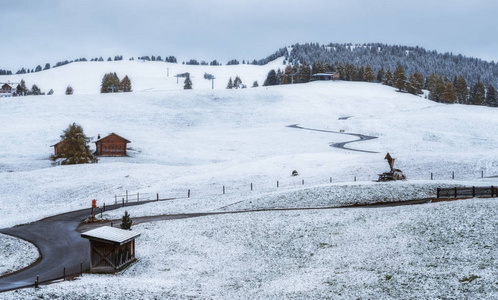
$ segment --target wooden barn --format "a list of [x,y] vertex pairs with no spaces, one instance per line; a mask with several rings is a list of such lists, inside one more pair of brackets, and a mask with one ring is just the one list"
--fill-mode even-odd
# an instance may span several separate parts
[[140,234],[129,230],[125,230],[107,226],[105,226],[82,233],[81,237],[89,239],[90,243],[91,259],[90,272],[101,273],[114,273],[124,268],[134,261],[136,260],[135,255],[135,238],[139,237]]
[[61,150],[62,152],[65,146],[65,140],[63,140],[51,146],[54,147],[54,155],[57,155]]
[[130,141],[112,132],[111,134],[103,138],[98,137],[98,140],[94,143],[96,143],[96,155],[103,156],[127,156],[126,151],[127,143],[131,143]]

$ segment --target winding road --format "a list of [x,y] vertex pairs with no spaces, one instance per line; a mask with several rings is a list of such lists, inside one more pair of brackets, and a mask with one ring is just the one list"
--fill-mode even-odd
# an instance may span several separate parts
[[[331,143],[330,146],[336,148],[353,151],[367,153],[379,153],[379,152],[363,150],[356,149],[345,147],[346,144],[370,140],[378,138],[379,137],[372,136],[362,135],[364,134],[349,133],[334,131],[325,130],[308,128],[302,127],[297,124],[293,124],[295,125],[289,125],[285,127],[305,130],[312,131],[339,134],[349,135],[358,137],[360,139],[356,140],[338,143]],[[340,118],[340,120],[345,120],[350,117],[342,117],[344,118]]]
[[[66,275],[76,275],[89,270],[90,262],[90,245],[87,239],[81,238],[80,234],[76,230],[82,221],[90,215],[91,209],[84,209],[50,217],[31,223],[9,228],[0,229],[0,233],[6,234],[20,238],[32,243],[38,248],[41,257],[33,264],[28,267],[17,272],[0,277],[0,292],[24,287],[33,286],[38,275],[39,277],[39,282],[43,283],[62,278],[64,274],[64,267],[66,267]],[[143,201],[139,202],[128,202],[125,206],[132,206],[144,204],[152,201]],[[116,209],[123,206],[120,204],[106,206],[106,211]]]
[[[37,246],[42,258],[30,266],[17,272],[0,277],[0,292],[26,287],[33,286],[38,275],[40,283],[48,283],[63,277],[64,272],[63,268],[66,267],[66,276],[78,275],[89,270],[90,260],[90,245],[87,239],[81,238],[80,233],[101,226],[109,226],[111,222],[101,223],[85,224],[81,222],[90,214],[89,208],[46,218],[32,223],[5,229],[0,229],[0,233],[11,235],[27,240]],[[360,205],[325,207],[283,208],[275,208],[254,210],[177,214],[133,218],[135,224],[154,221],[190,218],[214,215],[235,214],[269,211],[323,210],[329,209],[369,207],[379,207],[422,204],[431,202],[431,199],[419,199],[409,201]],[[148,203],[152,201],[127,203],[127,207]],[[106,211],[123,207],[119,204],[106,207]],[[119,219],[113,222],[119,223]]]

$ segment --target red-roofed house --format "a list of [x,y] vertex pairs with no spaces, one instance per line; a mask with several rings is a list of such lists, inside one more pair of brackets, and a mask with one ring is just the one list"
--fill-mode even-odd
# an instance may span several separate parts
[[130,143],[130,141],[112,132],[111,134],[103,138],[99,138],[96,142],[96,155],[103,156],[126,156],[126,151],[127,143]]

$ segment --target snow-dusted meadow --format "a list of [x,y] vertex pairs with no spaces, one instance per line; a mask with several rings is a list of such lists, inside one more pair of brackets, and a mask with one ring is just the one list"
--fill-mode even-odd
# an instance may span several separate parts
[[347,209],[281,212],[266,212],[216,216],[139,224],[132,229],[141,233],[136,248],[139,261],[117,275],[86,275],[74,281],[45,286],[39,290],[27,289],[2,294],[5,299],[33,298],[68,299],[94,298],[103,299],[118,299],[129,297],[136,299],[212,299],[427,299],[432,298],[459,299],[494,299],[498,296],[497,275],[497,242],[495,233],[498,228],[496,199],[475,199],[471,201],[459,201],[426,205],[370,209]]
[[[129,193],[178,199],[127,208],[132,217],[158,214],[296,207],[325,207],[349,204],[401,200],[433,196],[437,187],[460,185],[498,185],[498,178],[480,178],[498,175],[498,121],[496,108],[439,104],[377,84],[345,82],[325,82],[232,90],[224,89],[230,77],[238,75],[250,87],[255,79],[261,86],[270,68],[283,67],[280,59],[266,66],[191,66],[139,61],[76,63],[38,73],[1,77],[2,81],[18,82],[23,77],[29,87],[35,83],[44,91],[54,88],[55,95],[0,98],[0,189],[0,228],[21,224],[66,211],[89,207],[93,198],[100,204],[114,202],[114,195]],[[452,286],[466,295],[496,295],[496,285],[488,288],[490,267],[481,272],[472,269],[473,261],[457,260],[445,265],[437,264],[444,284],[418,282],[416,276],[439,276],[421,263],[429,257],[418,249],[433,250],[421,230],[429,225],[441,239],[437,246],[446,250],[439,259],[462,255],[445,244],[453,235],[446,237],[445,232],[456,226],[474,226],[478,216],[487,230],[458,239],[455,244],[488,239],[496,233],[496,201],[474,200],[410,208],[335,210],[315,212],[261,213],[142,224],[135,228],[143,233],[137,249],[140,260],[118,277],[117,286],[131,293],[129,282],[140,280],[145,297],[156,295],[243,298],[249,294],[264,298],[335,295],[372,297],[376,295],[399,296],[407,282],[413,282],[413,295],[445,296],[443,286]],[[94,138],[114,132],[132,142],[126,158],[102,158],[97,165],[53,166],[48,158],[62,131],[72,122],[82,125],[87,135]],[[80,281],[47,287],[38,292],[76,298],[84,292],[105,294],[103,284],[91,291],[84,287],[99,281],[117,281],[113,276],[86,276]],[[115,71],[122,77],[126,74],[131,78],[134,93],[98,94],[103,73]],[[375,154],[330,148],[329,144],[357,139],[353,136],[289,128],[293,123],[310,128],[378,136],[372,141],[348,144],[352,148],[379,152]],[[384,157],[387,151],[396,159],[395,166],[403,170],[409,180],[405,182],[373,183],[378,174],[388,170]],[[191,72],[194,90],[184,91],[173,74]],[[215,89],[211,91],[211,82],[202,78],[205,72],[216,75]],[[316,232],[310,239],[299,239],[294,235],[302,231]],[[393,253],[402,254],[402,259],[390,262],[383,259]],[[62,95],[68,83],[76,90],[73,96]],[[481,276],[467,285],[459,280],[472,275]],[[120,218],[122,209],[104,215],[109,218]],[[264,255],[271,265],[259,265],[257,259]],[[163,242],[160,255],[149,253],[158,247]],[[161,264],[153,265],[150,257],[159,257]],[[220,255],[221,249],[229,249],[227,257]],[[496,244],[491,243],[489,251],[496,253]],[[432,292],[423,295],[424,283]],[[421,247],[407,246],[412,239]],[[378,255],[361,251],[373,248]],[[290,177],[292,170],[297,170],[300,176]],[[478,209],[479,216],[466,213]],[[453,220],[456,215],[463,215],[463,219]],[[243,236],[241,245],[234,243]],[[189,188],[192,198],[186,199]],[[307,258],[308,250],[314,258]]]
[[23,268],[28,266],[36,261],[38,257],[38,251],[36,247],[30,243],[21,239],[16,238],[8,235],[0,234],[0,244],[2,245],[0,248],[0,276],[4,275]]

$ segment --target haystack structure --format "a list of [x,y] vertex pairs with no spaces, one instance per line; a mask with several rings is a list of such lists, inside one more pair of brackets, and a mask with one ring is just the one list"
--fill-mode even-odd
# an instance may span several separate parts
[[129,230],[125,230],[107,226],[105,226],[82,233],[81,237],[89,239],[90,243],[91,259],[90,272],[99,273],[114,273],[124,268],[134,261],[136,260],[135,253],[135,239],[140,236],[140,234]]

